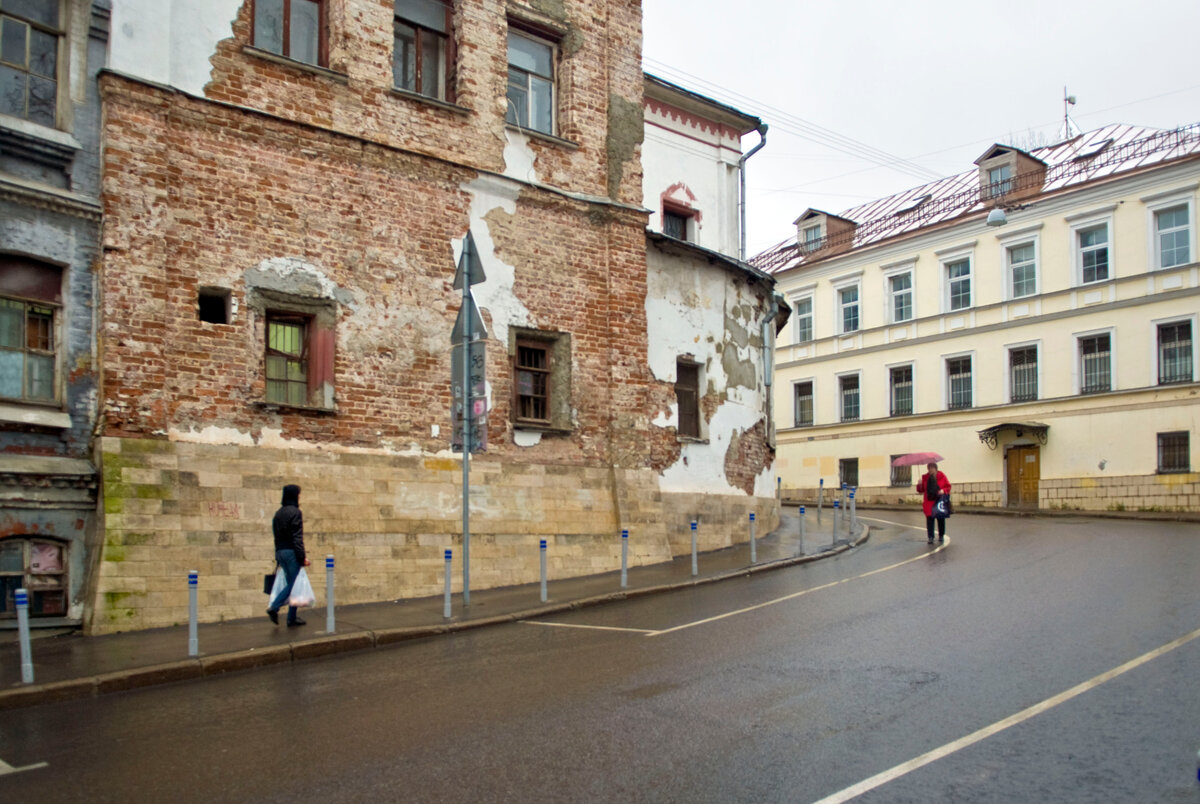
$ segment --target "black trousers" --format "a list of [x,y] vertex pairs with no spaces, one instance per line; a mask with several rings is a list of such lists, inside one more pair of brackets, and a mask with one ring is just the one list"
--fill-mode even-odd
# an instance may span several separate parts
[[941,518],[930,516],[926,516],[927,533],[928,539],[931,540],[934,538],[934,523],[936,519],[939,538],[944,538],[945,532],[945,518]]

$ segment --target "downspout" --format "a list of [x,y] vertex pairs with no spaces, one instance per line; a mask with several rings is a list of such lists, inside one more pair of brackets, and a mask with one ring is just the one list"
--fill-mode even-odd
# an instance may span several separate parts
[[745,177],[745,164],[748,159],[764,147],[766,143],[767,124],[760,122],[757,128],[761,141],[753,148],[738,160],[739,182],[739,257],[743,263],[746,259],[746,200]]
[[[778,314],[779,310],[775,294],[772,292],[768,314],[761,324],[763,378],[766,424],[766,435],[769,445],[774,447],[775,443],[772,409],[773,363],[773,350],[774,336],[770,329],[771,323]],[[761,141],[738,160],[739,180],[739,257],[742,262],[746,262],[746,209],[745,164],[748,159],[764,147],[766,143],[767,124],[760,122],[757,128]]]

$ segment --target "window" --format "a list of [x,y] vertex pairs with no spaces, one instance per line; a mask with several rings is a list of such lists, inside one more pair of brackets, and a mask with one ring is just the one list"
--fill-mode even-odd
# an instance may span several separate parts
[[809,297],[794,301],[794,334],[796,343],[803,343],[813,340],[813,299]]
[[949,294],[949,310],[954,311],[969,308],[971,304],[971,260],[967,258],[950,262],[945,265]]
[[225,324],[229,323],[231,318],[231,294],[229,290],[220,288],[201,288],[198,293],[197,307],[199,320],[206,323]]
[[1035,247],[1033,243],[1026,243],[1018,246],[1008,247],[1007,251],[1011,298],[1015,299],[1035,295],[1037,290],[1036,259]]
[[554,134],[554,48],[551,44],[526,34],[510,30],[508,34],[508,81],[506,122],[547,134]]
[[889,372],[890,392],[890,416],[896,416],[911,415],[914,411],[913,378],[913,370],[912,365],[891,368]]
[[952,410],[971,408],[973,404],[972,379],[972,360],[970,356],[947,359],[946,364],[947,370],[948,408]]
[[258,48],[297,61],[314,65],[326,65],[325,42],[325,15],[324,0],[255,0],[254,15],[253,44]]
[[543,423],[549,423],[550,397],[550,388],[549,383],[550,371],[549,348],[546,342],[518,341],[515,366],[516,386],[516,418],[520,421]]
[[688,236],[690,216],[688,214],[672,209],[663,209],[663,233],[668,236],[681,240],[689,240]]
[[57,378],[58,319],[62,289],[62,274],[59,268],[19,258],[0,256],[0,398],[38,404],[52,404],[58,399]]
[[858,421],[860,417],[860,396],[859,379],[857,375],[839,377],[839,384],[841,421],[846,422]]
[[1012,177],[1012,166],[1008,164],[1004,164],[988,169],[988,180],[989,184],[987,196],[993,198],[1002,196],[1010,192],[1013,186]]
[[1010,397],[1012,403],[1038,400],[1038,351],[1036,346],[1028,346],[1009,349],[1010,375]]
[[1154,217],[1157,259],[1158,268],[1166,268],[1187,264],[1191,261],[1190,254],[1190,238],[1189,205],[1183,204],[1154,212]]
[[857,458],[839,460],[839,483],[851,488],[857,488],[859,482],[858,463]]
[[1192,326],[1190,321],[1158,325],[1158,384],[1166,384],[1184,382],[1191,382],[1193,378]]
[[814,396],[813,385],[811,381],[794,383],[794,419],[796,427],[812,426],[814,422]]
[[16,618],[15,591],[24,587],[29,593],[29,612],[31,616],[66,616],[68,612],[67,589],[67,551],[65,545],[55,541],[36,539],[7,539],[0,542],[0,618]]
[[859,287],[855,286],[841,288],[838,292],[841,328],[841,333],[846,334],[858,331],[860,324],[859,301]]
[[59,28],[59,9],[57,0],[8,0],[0,4],[0,114],[6,114],[53,128],[57,122],[58,62],[59,42],[62,32]]
[[1098,225],[1078,230],[1077,232],[1081,277],[1083,284],[1105,281],[1109,278],[1109,260],[1108,223],[1103,223]]
[[395,0],[394,23],[393,81],[397,88],[442,100],[448,99],[448,68],[451,45],[452,13],[450,4],[441,0]]
[[1157,433],[1158,473],[1190,473],[1190,439],[1188,431]]
[[308,382],[309,350],[309,321],[306,317],[291,315],[269,314],[267,321],[266,380],[266,399],[270,402],[296,406],[305,406],[309,404]]
[[1110,335],[1103,334],[1080,338],[1079,343],[1081,374],[1081,385],[1080,389],[1083,394],[1106,392],[1111,390],[1111,364]]
[[[890,485],[894,487],[903,487],[912,485],[912,466],[899,466],[891,465],[891,472]],[[890,456],[890,463],[901,457],[903,454],[895,454]]]
[[914,314],[913,301],[912,272],[906,272],[891,276],[888,280],[888,288],[891,301],[890,308],[892,324],[911,320]]
[[700,366],[693,362],[681,360],[677,362],[677,376],[675,387],[678,409],[678,425],[677,432],[679,436],[700,439],[700,410],[699,406],[700,392]]
[[821,227],[819,224],[812,226],[806,227],[802,229],[802,235],[803,239],[802,248],[805,253],[810,252],[819,248],[821,241]]

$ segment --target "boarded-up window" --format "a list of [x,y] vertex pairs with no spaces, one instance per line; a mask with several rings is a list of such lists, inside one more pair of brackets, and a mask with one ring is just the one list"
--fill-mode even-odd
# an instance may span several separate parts
[[678,435],[693,438],[700,438],[699,413],[699,403],[700,365],[682,360],[677,362],[677,378],[675,386],[678,408]]

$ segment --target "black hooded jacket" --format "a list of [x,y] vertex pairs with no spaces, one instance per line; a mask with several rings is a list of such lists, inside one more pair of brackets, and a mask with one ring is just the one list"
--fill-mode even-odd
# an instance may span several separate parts
[[273,520],[273,528],[275,549],[291,549],[295,551],[298,562],[303,564],[305,557],[302,516],[299,506],[300,486],[290,484],[283,487],[281,506],[275,514]]

